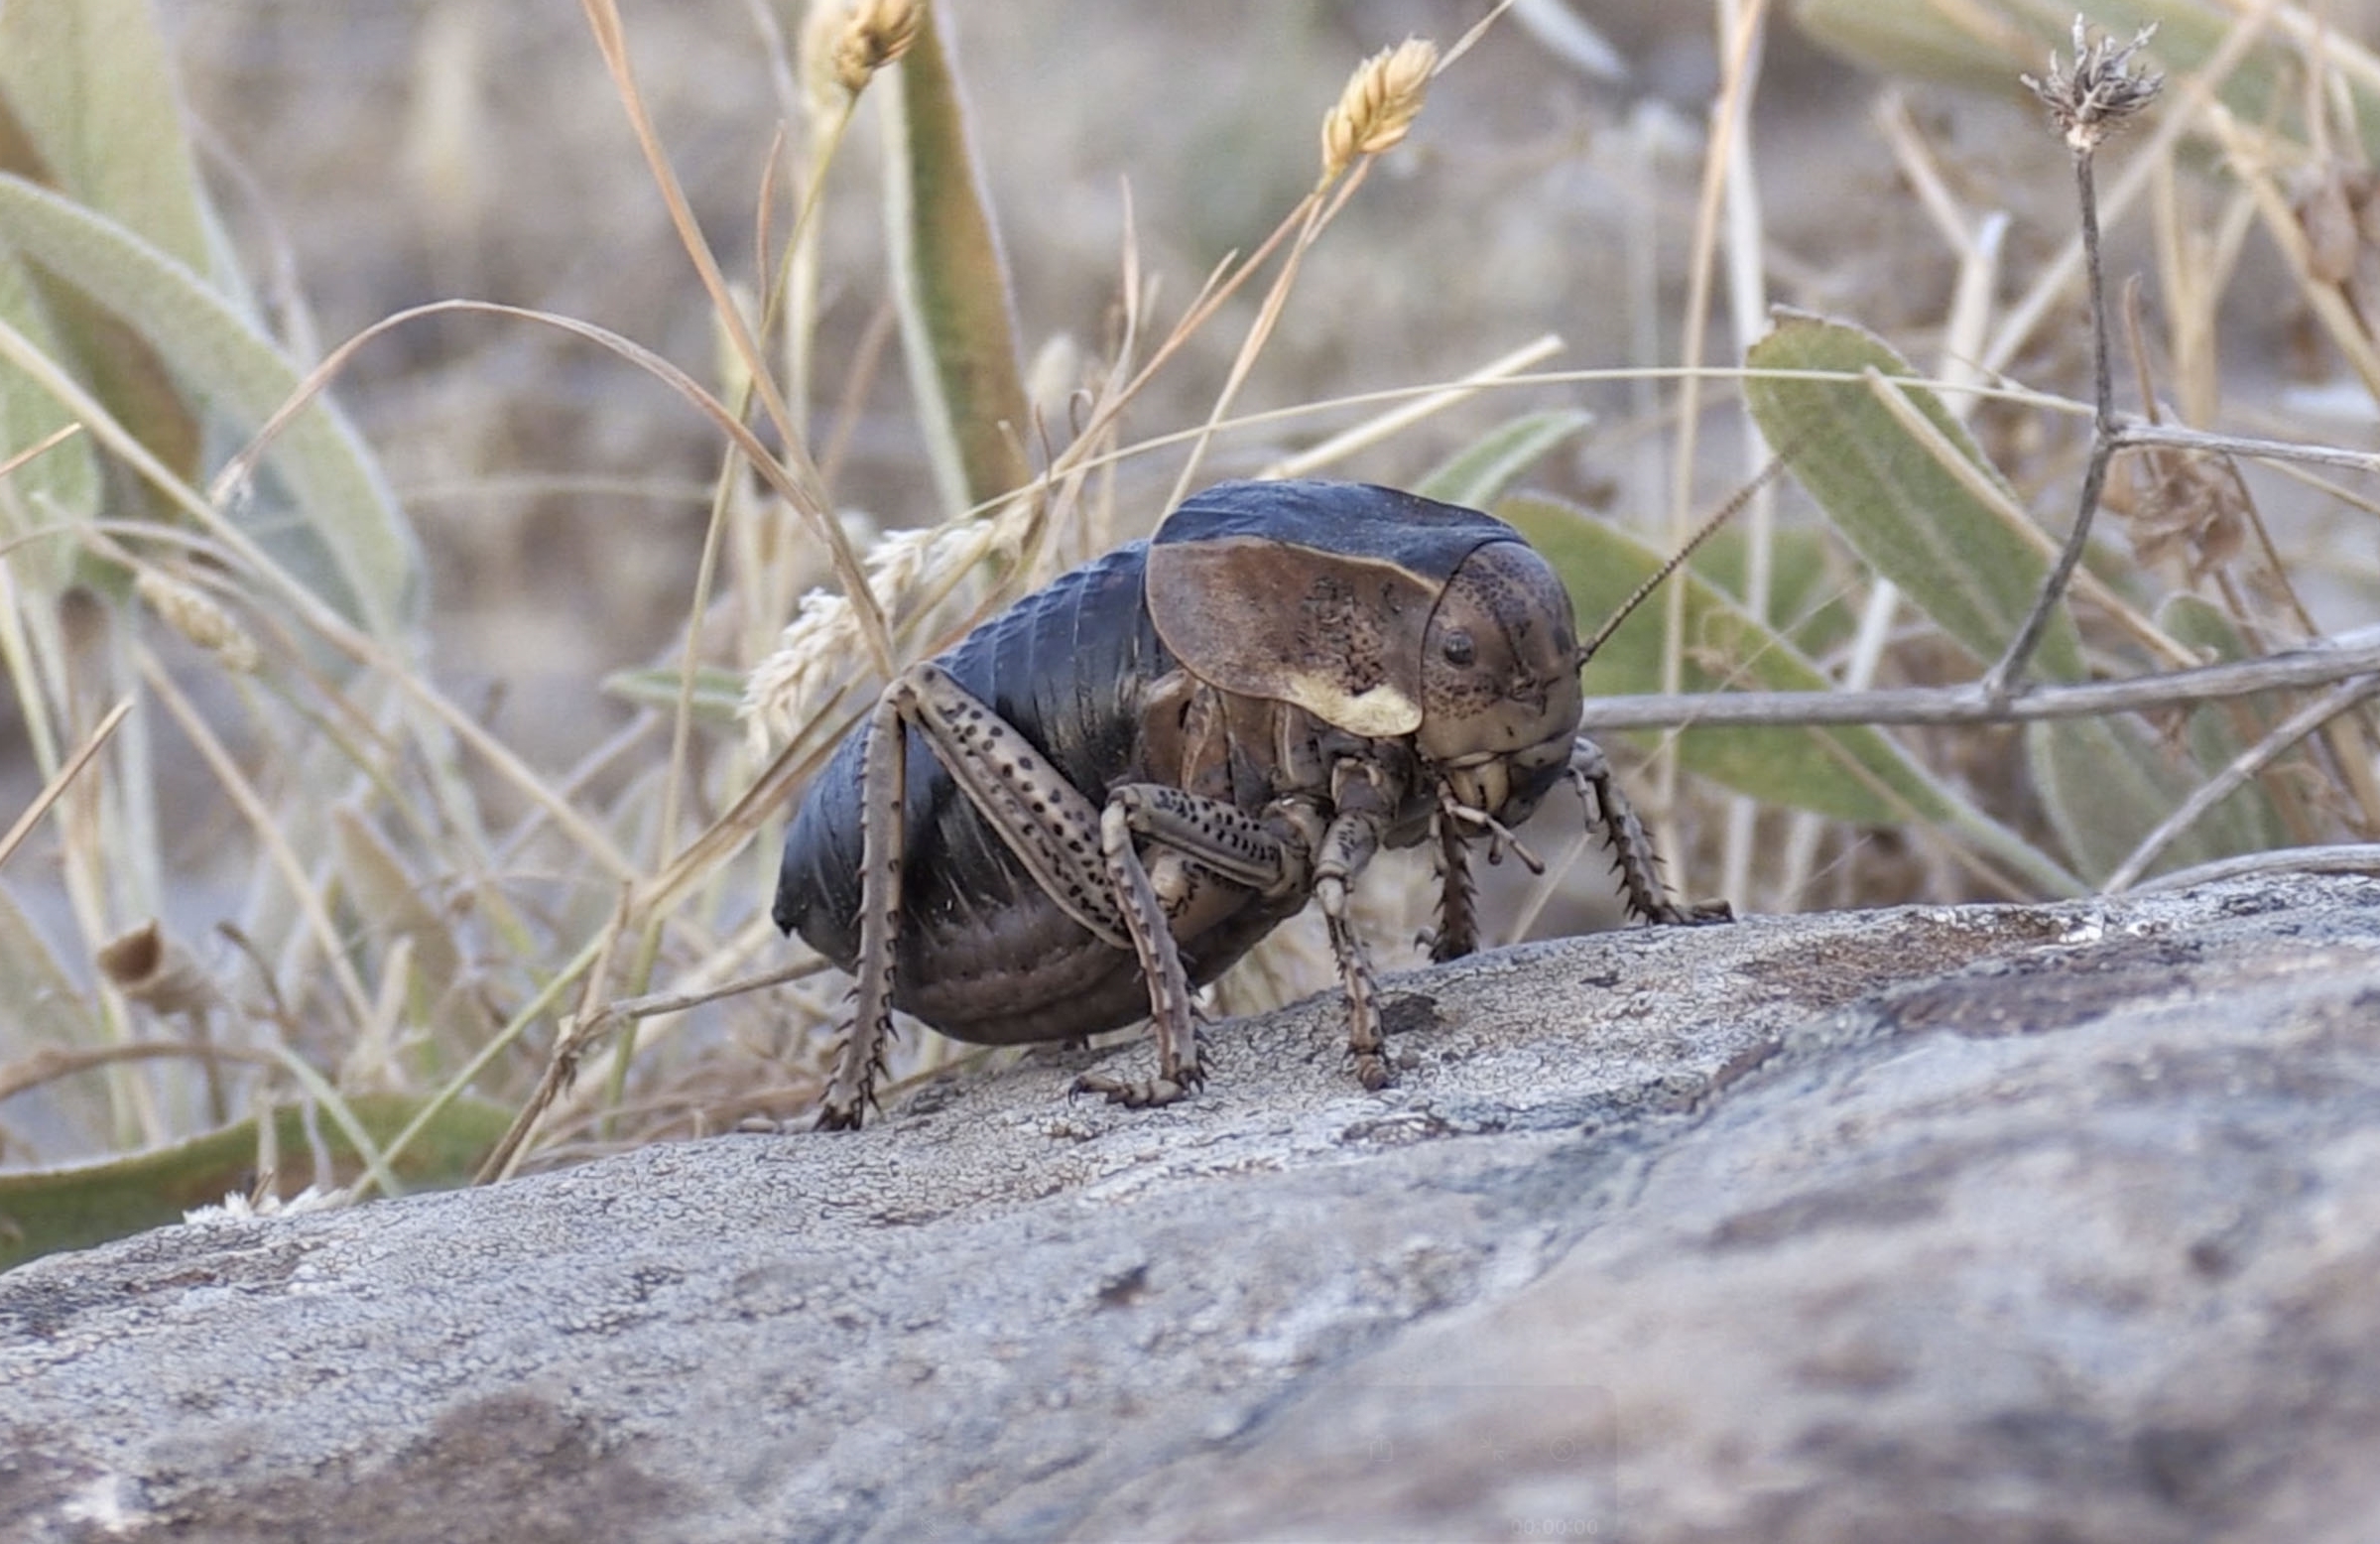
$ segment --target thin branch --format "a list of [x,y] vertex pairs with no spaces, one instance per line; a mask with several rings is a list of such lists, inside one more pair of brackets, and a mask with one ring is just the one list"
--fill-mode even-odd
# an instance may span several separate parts
[[2327,686],[2380,670],[2380,634],[2367,628],[2341,641],[2247,660],[2116,681],[2024,689],[1997,703],[1980,686],[1886,689],[1873,691],[1643,696],[1587,700],[1581,731],[1729,725],[1802,726],[1841,724],[1982,724],[2098,715],[2236,698],[2270,691]]
[[2134,893],[2177,890],[2238,877],[2282,871],[2313,873],[2353,873],[2380,874],[2380,843],[2341,843],[2332,845],[2284,848],[2233,855],[2155,876],[2137,886]]
[[2369,472],[2380,472],[2380,453],[2300,443],[2227,435],[2126,418],[2116,431],[2119,448],[2170,447],[2218,454],[2329,465]]
[[2074,59],[2071,70],[2060,70],[2054,54],[2045,79],[2025,79],[2047,106],[2072,153],[2092,336],[2094,383],[2093,447],[2080,489],[2077,511],[2066,544],[2025,620],[1999,662],[1985,676],[1980,689],[1989,700],[2004,700],[2018,685],[2083,554],[2118,440],[2113,404],[2108,319],[2105,301],[2093,168],[2096,150],[2117,126],[2151,102],[2162,84],[2161,75],[2132,72],[2131,57],[2146,44],[2155,28],[2146,29],[2128,45],[2118,47],[2103,38],[2097,45],[2086,44],[2083,19],[2076,17],[2073,36]]

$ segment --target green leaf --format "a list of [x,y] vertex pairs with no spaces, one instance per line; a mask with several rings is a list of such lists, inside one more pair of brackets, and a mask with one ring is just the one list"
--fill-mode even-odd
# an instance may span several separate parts
[[[1841,556],[1839,545],[1823,530],[1780,529],[1772,532],[1770,614],[1775,626],[1802,654],[1815,660],[1847,643],[1859,627],[1857,611],[1845,593],[1847,559]],[[1748,592],[1749,534],[1731,526],[1711,533],[1689,560],[1689,567],[1742,604]]]
[[916,41],[897,66],[870,84],[885,98],[887,225],[905,352],[939,491],[952,516],[1024,486],[1031,474],[1021,450],[1032,424],[1019,366],[1005,267],[988,205],[967,141],[963,109],[933,5],[924,3]]
[[[2075,893],[2080,885],[2055,863],[1970,806],[1930,774],[1881,729],[1863,726],[1735,727],[1682,730],[1677,738],[1682,765],[1767,803],[1805,809],[1857,825],[1892,826],[1915,820],[1944,828],[2056,893]],[[1683,691],[1825,691],[1832,685],[1806,657],[1701,578],[1689,572],[1673,581],[1684,583],[1687,639]],[[1663,561],[1656,551],[1552,500],[1516,496],[1499,503],[1496,513],[1522,531],[1561,574],[1591,633],[1595,619],[1611,613]],[[1661,691],[1664,624],[1659,599],[1649,602],[1615,632],[1582,674],[1589,695],[1620,696]]]
[[[181,1220],[184,1213],[249,1189],[258,1155],[258,1125],[253,1116],[169,1147],[125,1157],[46,1170],[0,1173],[0,1271],[42,1254],[90,1246]],[[411,1190],[452,1188],[466,1184],[510,1124],[510,1111],[482,1100],[456,1099],[438,1115],[396,1160],[396,1172]],[[367,1094],[349,1100],[373,1144],[384,1148],[429,1100],[417,1094]],[[313,1178],[308,1123],[303,1108],[291,1105],[274,1111],[285,1197]],[[334,1181],[347,1184],[359,1171],[354,1149],[326,1117],[313,1122],[333,1162]]]
[[[76,525],[95,516],[101,499],[98,466],[89,436],[76,436],[19,467],[0,483],[0,542],[8,545],[0,560],[9,566],[12,577],[35,594],[56,594],[70,578],[79,549],[73,534],[27,537],[46,528]],[[0,459],[26,450],[74,421],[63,405],[33,379],[7,361],[0,361]],[[33,274],[14,255],[0,247],[0,322],[12,326],[51,357],[58,357],[62,347]]]
[[178,81],[150,0],[40,0],[0,6],[0,108],[11,124],[0,132],[0,167],[54,187],[68,197],[121,225],[190,270],[212,273],[217,268],[212,229],[184,121]]
[[[198,181],[167,49],[147,0],[57,0],[50,4],[0,6],[0,168],[54,190],[131,230],[225,291],[238,283]],[[57,328],[59,346],[46,345],[149,450],[187,480],[198,476],[201,428],[154,349],[115,317],[44,269],[35,276]]]
[[[18,176],[0,175],[0,238],[119,318],[164,358],[187,388],[252,431],[295,394],[303,373],[194,272],[123,227]],[[298,521],[287,521],[261,497],[234,511],[267,550],[357,623],[385,639],[393,639],[418,615],[420,563],[414,536],[358,434],[326,399],[317,398],[292,420],[273,446],[266,462],[286,482],[297,506]]]
[[[1790,453],[1792,468],[1851,546],[1980,663],[1995,660],[2030,609],[2049,564],[2009,486],[1929,388],[1890,384],[1915,374],[1904,359],[1865,329],[1796,314],[1781,314],[1775,329],[1747,352],[1752,370],[1848,372],[1866,379],[1816,380],[1754,375],[1745,382],[1746,397],[1768,442]],[[2081,680],[2084,665],[2071,617],[2062,604],[2034,656],[2038,675],[2060,681]],[[1914,428],[1881,394],[1894,392],[1923,428]]]
[[1977,12],[1919,3],[1879,4],[1874,0],[1796,0],[1791,13],[1799,29],[1818,45],[1856,64],[1887,74],[1908,75],[2011,95],[2024,89],[2016,77],[2020,69],[2038,68],[2038,60],[2014,61],[2005,31],[1971,24]]
[[[2188,738],[2193,759],[2209,775],[2219,771],[2281,720],[2282,708],[2264,697],[2203,704],[2189,713]],[[2250,658],[2254,652],[2222,609],[2195,595],[2178,591],[2162,604],[2155,618],[2161,630],[2179,642],[2206,653],[2213,662],[2234,662]],[[2250,782],[2235,799],[2238,807],[2230,812],[2243,825],[2237,836],[2259,851],[2295,844],[2294,839],[2269,788],[2284,785],[2268,768],[2269,783]]]
[[1520,416],[1494,428],[1453,454],[1425,477],[1413,490],[1426,497],[1469,508],[1484,508],[1501,495],[1511,482],[1559,445],[1582,433],[1593,424],[1593,415],[1581,410],[1555,410]]
[[[2094,884],[2111,872],[2203,778],[2191,759],[2159,745],[2139,720],[2126,717],[2038,722],[2028,726],[2027,744],[2035,781],[2053,826],[2075,867]],[[2152,874],[2273,845],[2261,838],[2257,789],[2243,788],[2230,795],[2167,847],[2148,870]]]
[[[690,708],[696,721],[716,728],[737,728],[743,694],[743,675],[730,669],[709,666],[696,668]],[[677,666],[629,669],[605,677],[600,687],[606,695],[634,706],[675,710],[680,691],[680,672]]]

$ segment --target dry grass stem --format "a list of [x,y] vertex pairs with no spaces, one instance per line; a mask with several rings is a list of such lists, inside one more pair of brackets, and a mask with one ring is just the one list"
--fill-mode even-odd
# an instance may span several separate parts
[[2033,605],[2002,656],[1983,679],[1985,695],[2000,698],[2022,681],[2028,664],[2082,558],[2116,445],[2118,426],[2114,415],[2109,317],[2099,239],[2099,215],[2093,170],[2096,151],[2112,131],[2155,99],[2163,83],[2162,75],[2133,71],[2132,59],[2155,31],[2146,28],[2132,43],[2117,49],[2105,39],[2087,46],[2085,20],[2077,15],[2073,27],[2075,62],[2071,70],[2061,71],[2054,53],[2047,79],[2023,78],[2050,109],[2072,157],[2091,336],[2094,392],[2093,443],[2068,535]]
[[2218,804],[2301,741],[2380,692],[2380,675],[2367,675],[2343,681],[2279,723],[2177,805],[2100,883],[2102,893],[2119,893],[2137,882],[2150,863]]
[[651,121],[628,59],[625,31],[614,0],[581,0],[621,103],[685,248],[784,446],[783,459],[753,446],[745,448],[765,476],[780,468],[772,480],[830,555],[839,578],[854,596],[860,628],[878,671],[888,680],[897,666],[888,627],[860,583],[858,561],[826,501],[824,487],[807,451],[805,436],[767,369],[757,340],[732,301],[724,276],[708,246]]
[[5,864],[45,815],[58,801],[123,723],[135,705],[132,699],[127,698],[117,703],[52,777],[0,839],[0,864]]

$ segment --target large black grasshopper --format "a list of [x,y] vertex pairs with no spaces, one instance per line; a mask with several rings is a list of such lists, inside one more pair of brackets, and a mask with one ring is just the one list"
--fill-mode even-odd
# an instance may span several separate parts
[[1174,1101],[1203,1082],[1191,994],[1312,899],[1319,901],[1347,995],[1354,1073],[1367,1089],[1389,1080],[1371,967],[1348,920],[1348,891],[1379,847],[1431,843],[1441,890],[1434,959],[1456,959],[1476,946],[1466,842],[1502,841],[1566,776],[1587,794],[1612,849],[1628,910],[1651,923],[1706,920],[1666,898],[1648,839],[1594,743],[1579,736],[1581,650],[1569,597],[1551,567],[1514,529],[1488,515],[1380,486],[1321,481],[1227,482],[1191,497],[1144,541],[1071,571],[895,680],[809,789],[788,834],[773,917],[855,976],[853,1023],[823,1101],[823,1127],[859,1125],[898,1006],[956,1039],[993,1045],[1072,1039],[1151,1018],[1159,1071],[1141,1082],[1085,1077],[1078,1087],[1134,1106]]

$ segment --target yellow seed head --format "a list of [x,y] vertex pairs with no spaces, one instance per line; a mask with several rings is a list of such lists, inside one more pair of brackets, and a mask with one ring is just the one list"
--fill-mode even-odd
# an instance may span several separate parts
[[876,71],[897,61],[913,46],[923,21],[922,7],[927,0],[856,0],[845,20],[832,55],[836,79],[853,96],[862,91]]
[[157,570],[146,570],[136,579],[136,591],[155,613],[189,641],[211,653],[227,669],[244,674],[256,671],[261,660],[256,642],[225,608],[199,588]]
[[1327,114],[1320,134],[1324,183],[1336,177],[1358,157],[1384,152],[1402,141],[1422,107],[1440,53],[1433,42],[1411,37],[1403,43],[1372,56],[1355,69],[1335,106]]

